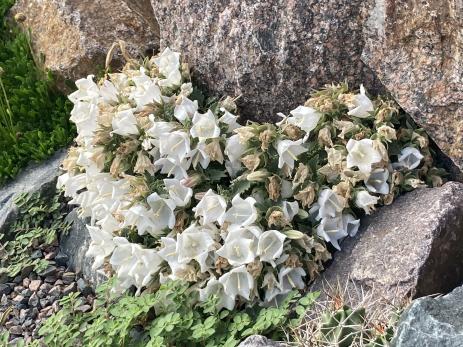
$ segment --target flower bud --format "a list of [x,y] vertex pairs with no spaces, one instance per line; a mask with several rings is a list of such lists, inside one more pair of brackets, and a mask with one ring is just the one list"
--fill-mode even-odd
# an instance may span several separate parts
[[[185,187],[192,188],[196,186],[202,182],[203,180],[203,179],[202,175],[198,173],[195,173],[181,180],[181,184],[185,186]],[[202,193],[197,193],[197,194],[201,194]],[[196,197],[196,195],[195,194],[195,199]],[[199,201],[201,199],[200,197]]]
[[265,181],[270,174],[267,170],[263,169],[261,170],[255,171],[247,175],[246,179],[251,182],[257,181],[255,182],[261,182]]
[[392,141],[397,139],[396,133],[395,129],[386,125],[383,125],[376,129],[381,138],[388,142],[392,142]]
[[304,235],[302,232],[295,230],[289,230],[287,231],[283,231],[283,232],[287,237],[288,239],[295,240],[301,239],[305,236]]

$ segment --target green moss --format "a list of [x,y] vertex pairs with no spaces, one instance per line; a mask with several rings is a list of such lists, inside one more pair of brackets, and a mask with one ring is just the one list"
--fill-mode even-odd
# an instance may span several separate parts
[[70,103],[65,96],[56,90],[52,75],[40,67],[39,58],[32,55],[29,35],[10,25],[6,20],[6,13],[15,0],[0,0],[0,67],[3,71],[1,78],[5,93],[0,88],[0,185],[17,175],[20,170],[31,162],[41,161],[52,155],[56,150],[69,144],[76,133],[69,121]]

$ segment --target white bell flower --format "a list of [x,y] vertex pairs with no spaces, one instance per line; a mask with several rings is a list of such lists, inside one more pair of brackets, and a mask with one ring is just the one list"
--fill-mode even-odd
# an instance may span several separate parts
[[278,275],[279,283],[282,293],[287,293],[296,288],[299,289],[304,289],[305,283],[303,279],[306,275],[306,273],[301,267],[291,268],[286,267],[282,267]]
[[226,156],[230,159],[231,162],[239,161],[240,162],[241,157],[245,151],[246,149],[244,145],[240,143],[238,134],[236,134],[232,136],[228,138],[227,138],[224,152]]
[[158,104],[162,102],[162,97],[160,89],[158,85],[150,77],[145,74],[144,68],[140,68],[140,76],[134,76],[132,79],[135,85],[135,86],[129,95],[129,97],[135,101],[137,105],[137,110],[141,110],[145,106],[154,103],[158,103]]
[[151,207],[152,211],[152,219],[158,230],[161,230],[167,227],[172,230],[175,224],[175,213],[174,215],[175,204],[172,200],[168,199],[161,198],[157,193],[153,193],[147,197],[147,204]]
[[163,135],[162,134],[159,141],[160,145],[160,152],[161,156],[172,158],[176,158],[180,161],[184,159],[191,150],[190,145],[190,137],[186,132],[182,131],[175,131]]
[[150,211],[144,206],[140,204],[136,204],[132,206],[128,210],[123,212],[124,220],[123,227],[132,226],[137,227],[137,231],[139,235],[143,235],[147,233],[154,235],[160,231],[155,226],[150,216],[152,215]]
[[223,197],[215,193],[210,189],[209,189],[197,205],[193,209],[196,218],[201,217],[201,224],[205,225],[210,223],[217,222],[222,225],[224,220],[227,203]]
[[357,207],[364,209],[364,210],[366,214],[370,214],[372,210],[374,210],[379,198],[371,195],[366,191],[362,190],[357,193],[355,203]]
[[137,127],[137,121],[133,113],[132,108],[127,110],[121,111],[116,113],[112,121],[112,126],[113,130],[112,133],[118,134],[122,136],[139,135],[138,125]]
[[347,160],[347,167],[350,168],[356,166],[358,167],[360,172],[367,174],[371,172],[372,168],[372,164],[380,162],[382,159],[381,153],[373,147],[373,141],[369,139],[363,139],[358,141],[353,139],[350,139],[347,144],[346,147],[348,151]]
[[265,261],[270,263],[275,266],[274,260],[280,257],[283,251],[284,241],[287,238],[284,234],[276,230],[267,230],[259,237],[257,254],[259,255],[261,261]]
[[166,188],[168,192],[170,197],[176,206],[182,207],[187,205],[190,201],[194,191],[190,188],[184,186],[179,180],[175,179],[164,179],[163,181]]
[[265,293],[264,302],[268,303],[274,300],[278,295],[282,294],[282,290],[280,284],[277,280],[273,272],[268,272],[264,275],[261,288],[265,288]]
[[127,274],[133,277],[134,281],[134,285],[138,288],[138,293],[140,293],[141,288],[147,285],[151,280],[154,274],[159,271],[163,260],[154,249],[147,249],[143,248],[136,253],[137,261]]
[[227,171],[231,178],[236,178],[239,172],[243,167],[240,161],[231,162],[230,160],[226,160],[225,163],[225,167]]
[[99,89],[95,82],[93,81],[94,75],[88,75],[87,78],[83,78],[76,81],[75,83],[77,90],[68,96],[70,101],[75,104],[80,101],[88,102],[92,103],[96,103],[100,95]]
[[173,269],[179,265],[177,249],[177,242],[174,238],[170,237],[161,237],[162,246],[158,251],[159,256],[165,260],[168,264],[171,269]]
[[166,78],[159,81],[159,85],[166,87],[170,87],[177,86],[181,84],[180,59],[180,53],[174,52],[167,48],[158,57],[154,59],[154,62],[158,68],[160,73]]
[[381,194],[385,195],[389,193],[389,185],[387,181],[389,177],[389,171],[386,169],[374,169],[371,173],[368,179],[364,180],[365,185],[370,192]]
[[355,98],[353,102],[354,103],[353,107],[349,107],[349,110],[348,115],[349,115],[360,118],[367,118],[374,109],[374,106],[372,102],[368,97],[366,93],[365,89],[363,85],[360,85],[360,93],[355,95]]
[[321,191],[317,202],[318,210],[318,215],[317,219],[328,217],[334,217],[338,215],[343,209],[342,202],[341,204],[340,198],[332,189],[326,188]]
[[111,104],[116,104],[120,101],[119,100],[118,96],[119,92],[111,81],[107,80],[105,80],[99,90],[102,98],[104,102]]
[[192,121],[193,125],[190,130],[191,136],[197,138],[201,141],[211,138],[217,138],[220,134],[220,129],[217,124],[217,120],[215,116],[210,109],[205,114],[201,114],[197,112],[195,114]]
[[343,213],[341,219],[342,217],[342,222],[344,230],[345,230],[350,237],[354,237],[357,233],[360,225],[360,219],[355,219],[351,214]]
[[223,245],[220,249],[216,251],[216,254],[222,257],[227,259],[229,263],[233,266],[237,266],[247,264],[255,260],[256,255],[256,251],[255,242],[252,238],[246,238],[242,237],[243,232],[236,228],[235,231],[230,231]]
[[321,114],[311,107],[299,106],[290,112],[291,116],[286,119],[288,123],[298,127],[307,133],[307,137],[309,136],[311,131],[316,128],[318,123],[321,118]]
[[99,113],[98,105],[87,102],[77,102],[74,106],[71,112],[70,120],[76,124],[77,131],[78,135],[78,139],[92,138],[95,130],[97,126],[97,117]]
[[420,165],[420,163],[424,156],[421,154],[419,150],[413,147],[407,147],[402,149],[400,154],[398,157],[398,161],[397,163],[393,163],[393,167],[396,168],[404,168],[408,170],[412,170],[416,168]]
[[211,237],[208,232],[203,231],[193,224],[177,236],[177,246],[176,251],[178,255],[178,261],[181,263],[187,263],[192,260],[196,260],[200,264],[201,272],[206,272],[208,268],[206,262],[209,252],[213,250],[215,242]]
[[[173,123],[161,121],[154,121],[154,118],[150,116],[150,118],[152,121],[152,127],[146,131],[147,135],[154,139],[158,139],[159,140],[162,136],[167,134],[171,132],[175,127]],[[157,147],[159,147],[159,144],[157,144]]]
[[238,116],[236,116],[231,113],[224,108],[221,108],[220,110],[225,113],[219,118],[219,121],[223,123],[228,125],[228,132],[234,132],[232,131],[238,128],[242,126],[241,125],[237,123],[237,120]]
[[294,162],[298,160],[296,157],[305,152],[307,152],[307,148],[306,148],[301,145],[303,140],[301,139],[296,141],[286,140],[282,140],[278,141],[277,146],[277,150],[279,158],[278,168],[283,168],[284,164],[288,165],[290,169],[294,169]]
[[322,218],[321,222],[317,227],[317,235],[321,237],[326,241],[331,243],[336,249],[340,250],[340,247],[338,241],[348,236],[348,234],[342,222],[342,219],[340,215],[333,217],[328,217]]
[[209,156],[206,152],[205,150],[205,146],[206,146],[204,142],[199,142],[196,147],[195,149],[191,150],[188,154],[188,156],[191,160],[193,168],[197,168],[198,162],[204,170],[205,169],[209,166],[211,160]]
[[199,290],[199,300],[202,302],[206,301],[210,296],[214,295],[218,297],[217,310],[224,308],[228,310],[232,310],[235,305],[235,301],[232,297],[225,294],[224,288],[223,284],[213,277],[211,277],[207,283],[206,287]]
[[108,257],[113,251],[116,245],[113,241],[113,235],[109,232],[105,230],[98,227],[87,225],[87,229],[89,233],[91,238],[91,242],[87,252],[86,251],[86,256],[90,256],[94,257],[94,262],[91,268],[94,270],[102,266],[106,257]]
[[198,109],[198,104],[197,100],[193,101],[186,97],[182,96],[181,97],[181,101],[177,103],[174,109],[174,117],[178,120],[183,123],[186,119],[191,119],[197,111]]
[[256,206],[255,208],[256,200],[252,197],[247,197],[246,199],[242,199],[237,193],[232,200],[232,205],[230,209],[226,212],[225,217],[225,221],[229,222],[232,225],[246,226],[250,225],[256,221],[258,216]]
[[238,294],[239,295],[248,300],[250,299],[250,295],[255,285],[253,277],[249,273],[246,269],[246,265],[242,265],[242,266],[234,268],[220,277],[219,281],[224,287],[225,294],[229,296],[234,300]]
[[157,169],[161,168],[161,173],[166,175],[169,177],[173,177],[180,180],[188,177],[187,170],[190,166],[190,160],[184,159],[180,161],[176,158],[162,158],[155,161],[154,164]]
[[96,224],[100,226],[101,228],[107,232],[113,233],[114,232],[120,229],[121,223],[118,222],[111,213],[108,213],[103,219],[99,220]]
[[299,205],[297,201],[290,202],[286,201],[283,201],[282,206],[283,213],[286,219],[290,222],[294,217],[294,216],[298,214],[299,210]]

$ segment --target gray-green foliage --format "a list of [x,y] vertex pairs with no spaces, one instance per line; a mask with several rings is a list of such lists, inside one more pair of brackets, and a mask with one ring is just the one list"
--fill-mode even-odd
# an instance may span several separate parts
[[[297,291],[292,292],[278,308],[269,308],[257,307],[231,311],[226,310],[216,311],[216,298],[212,297],[204,303],[198,305],[197,292],[190,289],[187,282],[173,281],[163,284],[156,293],[147,293],[137,296],[128,293],[118,297],[113,297],[110,292],[112,280],[97,288],[97,297],[94,308],[91,312],[81,313],[78,308],[82,303],[77,293],[71,294],[61,300],[62,309],[47,320],[40,330],[44,342],[48,347],[84,346],[88,347],[111,346],[145,346],[149,347],[164,346],[235,346],[244,338],[253,334],[263,334],[276,339],[283,338],[285,328],[295,327],[299,324],[307,309],[312,305],[318,294],[310,293],[302,297]],[[39,342],[34,343],[39,347]]]
[[63,211],[65,204],[61,202],[58,194],[52,197],[42,196],[38,193],[32,194],[19,194],[15,199],[15,203],[19,209],[19,213],[16,220],[5,233],[0,235],[1,244],[0,249],[0,274],[5,272],[8,276],[13,277],[20,273],[25,268],[32,268],[32,271],[40,272],[48,266],[48,262],[45,259],[39,258],[32,259],[31,254],[36,249],[45,247],[55,243],[60,232],[65,232],[69,229],[69,225],[64,221],[65,215]]

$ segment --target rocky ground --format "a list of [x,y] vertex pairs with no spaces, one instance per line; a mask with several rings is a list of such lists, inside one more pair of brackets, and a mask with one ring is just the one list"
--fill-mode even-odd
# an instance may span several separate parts
[[59,251],[58,244],[44,248],[39,247],[32,255],[36,258],[43,258],[49,261],[49,265],[47,269],[40,273],[31,272],[28,268],[22,270],[21,274],[12,279],[4,278],[0,280],[0,321],[5,324],[0,325],[0,332],[5,329],[9,331],[13,346],[15,340],[24,339],[26,343],[39,337],[38,332],[44,320],[60,309],[59,300],[64,296],[77,291],[85,298],[85,303],[77,308],[84,313],[91,310],[94,298],[93,291],[84,279],[79,277],[67,267],[68,256]]

